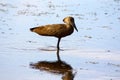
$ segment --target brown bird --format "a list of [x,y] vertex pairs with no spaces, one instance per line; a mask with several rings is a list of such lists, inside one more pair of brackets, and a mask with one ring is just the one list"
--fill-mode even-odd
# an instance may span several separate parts
[[74,18],[69,16],[70,17],[65,17],[63,20],[63,22],[66,24],[55,24],[40,26],[32,28],[30,28],[31,31],[43,36],[50,36],[57,37],[58,38],[57,49],[57,57],[60,62],[59,51],[60,48],[59,45],[61,38],[72,34],[74,30],[75,27],[76,31],[78,31],[78,29],[76,27],[74,20]]

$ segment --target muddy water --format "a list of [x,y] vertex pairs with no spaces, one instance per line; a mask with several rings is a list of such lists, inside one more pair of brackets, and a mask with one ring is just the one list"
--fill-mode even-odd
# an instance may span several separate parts
[[[80,0],[70,0],[72,1],[66,0],[57,1],[55,0],[30,0],[32,1],[26,0],[0,0],[0,80],[120,80],[120,48],[119,44],[120,38],[120,26],[119,28],[120,22],[120,1],[118,0]],[[75,32],[70,36],[63,38],[60,44],[61,49],[60,54],[62,62],[57,61],[56,52],[56,47],[57,39],[53,37],[47,37],[39,36],[29,31],[29,28],[41,25],[59,23],[63,23],[62,19],[67,16],[72,16],[75,18],[75,22],[79,32]]]

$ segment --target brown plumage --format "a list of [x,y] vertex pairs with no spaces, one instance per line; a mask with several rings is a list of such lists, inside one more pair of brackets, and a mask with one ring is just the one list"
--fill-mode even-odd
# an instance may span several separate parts
[[58,60],[60,60],[59,53],[59,48],[60,50],[59,45],[61,38],[69,35],[73,33],[75,27],[76,31],[78,31],[75,24],[74,19],[73,17],[65,17],[63,20],[64,23],[67,23],[65,24],[53,24],[49,25],[39,26],[34,28],[30,28],[31,31],[43,36],[53,36],[58,38],[57,49],[57,54]]

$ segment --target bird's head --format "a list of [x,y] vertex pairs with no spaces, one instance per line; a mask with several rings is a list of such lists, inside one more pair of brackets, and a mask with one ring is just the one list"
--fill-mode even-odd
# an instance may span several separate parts
[[73,17],[69,16],[70,17],[66,17],[62,20],[64,21],[62,22],[72,25],[72,27],[74,27],[78,33],[78,30],[75,24],[74,19]]

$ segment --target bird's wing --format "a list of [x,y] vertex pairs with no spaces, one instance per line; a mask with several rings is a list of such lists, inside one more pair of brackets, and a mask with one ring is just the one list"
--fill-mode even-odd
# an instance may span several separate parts
[[41,35],[46,36],[55,36],[58,37],[61,33],[65,34],[62,32],[66,32],[63,30],[66,30],[65,27],[66,29],[66,25],[64,24],[53,24],[51,25],[39,26],[34,29],[34,33],[35,32]]
[[58,36],[64,32],[65,32],[66,28],[65,24],[54,24],[50,25],[47,25],[46,27],[47,31],[46,29],[48,35],[51,36]]

